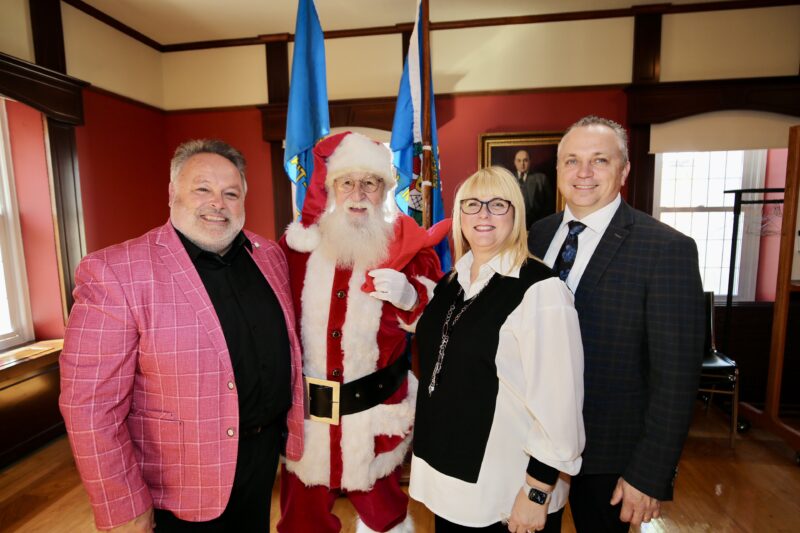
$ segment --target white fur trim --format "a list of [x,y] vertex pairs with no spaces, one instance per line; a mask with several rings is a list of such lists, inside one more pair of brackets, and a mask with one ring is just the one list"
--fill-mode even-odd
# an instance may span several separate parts
[[347,307],[345,319],[342,329],[342,348],[344,353],[343,368],[343,376],[345,382],[353,381],[376,371],[379,352],[377,337],[380,325],[384,302],[373,297],[361,290],[361,286],[366,280],[365,270],[354,270],[349,281]]
[[[433,297],[434,290],[436,286],[436,282],[424,276],[415,276],[415,279],[421,283],[425,287],[427,295],[427,301],[429,302]],[[410,324],[406,324],[403,320],[398,318],[398,321],[401,329],[410,333],[415,333],[416,326],[422,313],[418,313],[416,319]]]
[[[302,308],[301,320],[304,374],[312,377],[327,379],[327,341],[325,333],[327,329],[334,272],[334,263],[328,260],[320,253],[312,253],[307,262],[307,271],[301,296]],[[295,474],[307,485],[330,485],[330,442],[329,425],[311,420],[305,420],[304,454],[299,461],[286,461],[287,469]]]
[[[389,530],[385,533],[414,533],[415,529],[410,513],[407,513],[405,520]],[[371,529],[358,518],[356,528],[356,533],[379,533]]]
[[352,133],[343,138],[333,153],[327,160],[327,166],[326,185],[330,188],[335,178],[353,172],[367,172],[382,178],[389,186],[393,181],[391,154],[386,146],[375,142],[363,135],[356,133]]
[[313,251],[319,246],[321,239],[319,228],[316,224],[306,227],[300,222],[295,221],[288,225],[286,231],[286,241],[289,247],[296,251],[305,253]]

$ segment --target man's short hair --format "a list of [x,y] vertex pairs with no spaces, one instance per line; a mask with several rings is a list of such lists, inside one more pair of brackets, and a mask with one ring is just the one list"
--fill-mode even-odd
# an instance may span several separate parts
[[174,182],[187,160],[193,156],[204,153],[216,154],[223,157],[231,162],[237,169],[241,178],[245,194],[247,190],[247,184],[245,175],[246,161],[243,155],[236,149],[227,143],[217,139],[195,139],[184,142],[177,147],[172,158],[170,166],[170,181]]
[[623,160],[623,164],[627,163],[629,159],[628,146],[628,137],[625,128],[615,121],[593,115],[589,115],[582,118],[573,124],[567,129],[558,145],[558,154],[560,157],[561,147],[563,140],[569,132],[576,128],[594,126],[603,126],[607,127],[613,131],[617,138],[618,144]]

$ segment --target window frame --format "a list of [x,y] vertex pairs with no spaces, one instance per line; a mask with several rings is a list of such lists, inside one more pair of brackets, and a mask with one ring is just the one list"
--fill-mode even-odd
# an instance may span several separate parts
[[[736,251],[739,256],[738,274],[735,278],[734,301],[754,301],[757,284],[761,235],[746,230],[753,225],[754,211],[743,206],[739,222],[739,231],[742,236]],[[725,202],[730,202],[730,206],[661,207],[661,184],[663,164],[663,153],[656,153],[653,189],[653,217],[660,220],[662,213],[730,212],[733,217],[734,207],[734,194],[725,193]],[[764,187],[768,149],[749,149],[747,150],[718,150],[696,151],[692,153],[722,151],[744,151],[743,162],[742,189],[755,189]],[[721,301],[726,299],[728,288],[728,276],[724,280],[724,292],[715,293],[715,300]],[[731,241],[727,240],[723,245],[723,251],[729,254]],[[760,220],[763,206],[759,206],[757,218]],[[726,269],[730,263],[730,257],[724,266]]]
[[0,250],[2,254],[0,265],[3,271],[9,308],[9,313],[12,331],[0,336],[0,352],[34,340],[34,333],[27,279],[27,274],[15,185],[5,98],[0,98],[0,169]]

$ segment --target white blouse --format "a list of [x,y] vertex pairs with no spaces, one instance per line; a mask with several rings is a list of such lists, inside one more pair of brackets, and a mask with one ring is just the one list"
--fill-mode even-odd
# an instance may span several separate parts
[[[530,456],[566,474],[574,475],[579,471],[585,438],[582,414],[583,394],[583,353],[579,324],[572,293],[556,276],[534,284],[526,292],[519,306],[511,312],[501,327],[495,360],[499,385],[493,421],[477,483],[471,483],[442,474],[414,454],[412,458],[409,494],[436,514],[451,522],[471,527],[484,527],[509,517],[516,497],[525,482],[526,470]],[[471,253],[467,253],[454,265],[467,300],[477,295],[495,273],[519,278],[520,267],[512,267],[510,254],[498,255],[481,267],[476,281],[470,284]],[[555,512],[566,504],[569,487],[569,476],[561,474],[549,503],[549,512]]]

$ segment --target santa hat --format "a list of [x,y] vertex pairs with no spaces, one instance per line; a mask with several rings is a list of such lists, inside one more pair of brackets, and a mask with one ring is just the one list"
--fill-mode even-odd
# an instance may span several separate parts
[[332,189],[334,179],[355,172],[366,172],[382,179],[386,183],[387,197],[392,198],[391,190],[395,185],[390,151],[382,144],[372,140],[361,134],[347,131],[324,138],[312,150],[314,163],[313,172],[308,185],[302,211],[301,221],[291,223],[286,230],[287,243],[290,248],[302,252],[310,252],[319,245],[320,237],[317,223],[327,207],[328,201],[328,191]]

